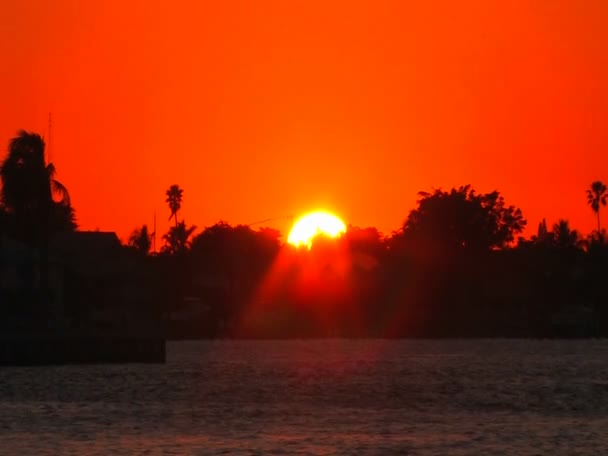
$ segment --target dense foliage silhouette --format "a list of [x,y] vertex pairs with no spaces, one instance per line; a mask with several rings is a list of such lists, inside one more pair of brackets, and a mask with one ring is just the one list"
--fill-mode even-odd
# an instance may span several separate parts
[[45,143],[39,135],[21,130],[9,143],[8,154],[0,166],[1,189],[2,206],[5,213],[5,227],[12,237],[33,245],[39,246],[44,243],[56,232],[74,230],[76,226],[74,212],[71,206],[69,193],[66,187],[55,179],[56,170],[54,164],[45,162]]
[[[49,295],[49,244],[55,234],[76,229],[75,217],[67,188],[55,178],[56,170],[54,164],[45,162],[45,144],[40,135],[22,130],[10,140],[7,154],[0,166],[1,194],[2,212],[0,225],[1,233],[26,244],[38,251],[38,263],[39,285],[38,294],[32,293],[30,301],[47,302]],[[45,310],[45,306],[38,306],[38,311],[41,315]]]
[[[470,185],[419,193],[419,199],[398,230],[385,237],[376,228],[350,226],[338,240],[318,235],[309,248],[284,244],[278,230],[219,222],[196,233],[196,228],[177,218],[185,191],[175,183],[164,193],[173,224],[164,236],[160,253],[150,252],[151,235],[146,224],[134,230],[123,247],[112,233],[77,232],[71,237],[60,236],[76,229],[68,192],[54,177],[55,168],[44,161],[44,141],[36,134],[21,132],[10,143],[1,170],[2,185],[0,212],[0,280],[7,269],[3,265],[27,266],[30,256],[23,256],[15,242],[27,245],[39,253],[40,280],[39,295],[44,297],[48,283],[48,244],[57,237],[54,264],[64,269],[64,290],[69,299],[70,324],[91,324],[99,310],[111,308],[113,319],[135,314],[134,320],[142,320],[144,315],[162,315],[164,332],[171,338],[212,337],[361,337],[584,337],[608,335],[608,293],[605,280],[608,269],[608,243],[600,222],[600,211],[608,199],[606,187],[601,181],[592,182],[586,198],[598,221],[598,229],[585,238],[563,218],[550,225],[543,219],[535,234],[526,239],[521,236],[527,223],[520,208],[506,203],[500,192],[478,193]],[[34,285],[26,285],[19,296],[0,290],[6,309],[18,302],[37,300]],[[33,318],[45,314],[42,306],[26,307]]]
[[206,228],[180,250],[180,256],[187,260],[171,270],[181,294],[172,301],[176,307],[183,306],[183,297],[194,296],[210,309],[199,321],[173,324],[174,337],[221,335],[239,337],[376,336],[388,337],[509,336],[543,337],[607,335],[606,289],[602,281],[608,266],[608,250],[603,232],[597,232],[585,239],[564,220],[558,220],[549,230],[544,219],[539,225],[538,232],[527,240],[519,236],[527,223],[520,209],[506,203],[498,191],[479,195],[468,185],[446,191],[421,192],[417,207],[410,212],[401,229],[384,238],[375,228],[350,227],[340,239],[315,238],[310,250],[281,244],[279,232],[265,228],[256,230],[244,225],[234,226],[221,222]]
[[152,240],[147,225],[143,224],[141,228],[134,229],[129,237],[128,242],[128,246],[132,248],[141,255],[145,255],[149,254],[152,244]]

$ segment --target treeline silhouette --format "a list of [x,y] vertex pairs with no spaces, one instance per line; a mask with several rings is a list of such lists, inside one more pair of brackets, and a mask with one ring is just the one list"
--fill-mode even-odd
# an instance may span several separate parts
[[[400,228],[386,237],[373,227],[362,228],[351,226],[338,240],[317,236],[310,249],[284,244],[278,230],[219,222],[198,232],[179,217],[185,191],[173,184],[165,194],[171,228],[162,237],[160,252],[151,252],[154,233],[145,225],[134,230],[122,252],[129,257],[139,285],[149,291],[136,303],[140,312],[153,310],[162,320],[164,329],[171,338],[224,337],[584,337],[608,335],[608,292],[605,279],[608,268],[608,243],[599,216],[608,199],[607,186],[596,180],[587,191],[587,202],[597,219],[597,230],[584,238],[563,219],[550,226],[543,219],[535,234],[526,240],[521,235],[527,223],[520,209],[505,202],[500,192],[478,193],[470,186],[419,193],[419,200]],[[32,312],[40,312],[48,291],[48,247],[54,236],[77,229],[67,190],[54,179],[54,167],[44,161],[44,141],[37,135],[21,131],[9,144],[9,151],[1,166],[2,192],[0,227],[2,238],[20,241],[39,252],[40,291],[28,300],[12,298],[11,306],[23,305]],[[82,319],[91,301],[78,293],[67,310]],[[117,306],[116,302],[95,301],[98,306]]]

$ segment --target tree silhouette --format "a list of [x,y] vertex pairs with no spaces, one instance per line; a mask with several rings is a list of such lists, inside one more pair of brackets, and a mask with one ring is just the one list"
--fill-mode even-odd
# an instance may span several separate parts
[[66,230],[74,230],[76,226],[73,209],[70,204],[69,194],[65,186],[55,179],[56,169],[52,163],[45,163],[44,151],[45,147],[43,139],[37,134],[20,130],[16,137],[12,138],[9,143],[8,154],[0,167],[0,177],[2,181],[2,202],[13,226],[13,234],[18,238],[28,243],[39,244],[56,232]]
[[269,228],[262,228],[256,231],[247,225],[232,226],[225,222],[221,221],[207,228],[193,239],[192,246],[192,253],[194,261],[199,265],[204,265],[208,268],[227,276],[234,275],[238,272],[250,274],[262,274],[269,267],[280,248],[280,233],[276,230]]
[[382,234],[374,227],[361,228],[356,226],[349,225],[346,232],[342,235],[338,241],[344,243],[352,256],[353,265],[366,269],[370,269],[377,266],[386,253],[386,246]]
[[67,205],[54,201],[49,224],[50,233],[55,233],[69,231],[74,231],[78,228],[73,207],[71,205]]
[[577,230],[570,228],[568,220],[561,219],[553,225],[552,233],[552,240],[555,246],[561,248],[578,248],[582,247],[583,242]]
[[532,240],[536,242],[544,243],[549,242],[552,236],[550,234],[547,228],[546,218],[545,220],[543,217],[543,219],[539,224],[537,231],[537,235],[536,236],[532,236]]
[[136,251],[144,256],[148,254],[150,250],[151,246],[151,237],[149,233],[147,225],[143,225],[142,227],[134,230],[131,234],[129,238],[128,245]]
[[190,238],[196,229],[196,226],[187,227],[184,221],[180,221],[175,227],[170,228],[169,232],[162,237],[166,244],[162,247],[162,252],[172,255],[184,254],[190,246]]
[[166,202],[167,202],[171,212],[169,219],[174,218],[175,220],[175,227],[177,228],[178,224],[177,213],[181,207],[183,191],[178,185],[175,184],[170,186],[166,193]]
[[467,185],[447,192],[437,189],[433,193],[419,192],[421,198],[418,202],[418,207],[411,211],[398,238],[420,250],[423,255],[440,256],[449,255],[460,251],[475,252],[487,251],[506,247],[514,240],[514,236],[522,231],[526,223],[520,210],[512,206],[506,206],[498,191],[485,194],[477,194]]
[[[234,305],[237,300],[245,300],[260,282],[271,266],[280,249],[280,232],[270,228],[262,228],[255,231],[248,225],[242,225],[232,226],[225,222],[221,221],[207,228],[193,238],[191,250],[191,261],[192,267],[201,273],[211,275],[219,279],[226,287],[224,291]],[[224,309],[227,314],[235,310],[229,306]]]
[[7,222],[8,218],[7,214],[3,206],[0,203],[0,237],[5,234],[7,233],[8,226]]
[[40,256],[39,269],[41,298],[46,299],[48,295],[48,255],[50,239],[56,232],[76,229],[74,213],[70,203],[69,194],[65,186],[55,179],[56,170],[53,164],[45,162],[45,144],[40,135],[21,130],[9,141],[8,154],[0,166],[0,178],[2,182],[1,199],[7,218],[8,230],[11,236],[38,249]]
[[565,219],[559,219],[557,223],[553,224],[551,231],[548,231],[545,218],[539,224],[538,230],[536,235],[532,235],[529,241],[522,240],[521,245],[532,245],[548,247],[552,248],[555,247],[563,249],[571,249],[569,248],[579,249],[583,247],[585,242],[576,229],[571,229],[569,221]]
[[598,251],[602,251],[608,254],[608,238],[606,235],[606,230],[599,231],[601,232],[596,231],[592,232],[587,238],[585,242],[587,248],[587,252]]
[[606,206],[608,199],[608,190],[606,185],[601,181],[594,181],[591,186],[587,191],[587,201],[592,209],[596,214],[598,227],[597,231],[601,233],[600,216],[600,206]]

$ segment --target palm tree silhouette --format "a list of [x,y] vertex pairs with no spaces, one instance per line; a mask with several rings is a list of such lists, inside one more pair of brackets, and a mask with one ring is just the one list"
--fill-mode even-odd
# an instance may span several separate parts
[[[55,179],[56,169],[52,163],[45,163],[44,151],[46,146],[40,135],[20,130],[16,137],[12,138],[9,143],[8,154],[0,167],[0,177],[2,181],[2,189],[1,193],[2,201],[8,213],[13,216],[16,223],[16,231],[26,238],[25,240],[32,241],[47,234],[52,225],[58,224],[56,211],[54,203],[65,208],[70,207],[70,201],[69,194],[65,186]],[[66,217],[73,221],[73,212],[69,210],[64,210]]]
[[181,207],[183,190],[177,185],[175,184],[170,186],[166,193],[167,198],[166,201],[168,203],[171,213],[169,220],[174,217],[175,221],[175,227],[177,228],[178,224],[177,213]]
[[20,130],[15,137],[10,140],[7,155],[0,166],[0,178],[2,182],[1,199],[11,226],[10,231],[15,238],[27,243],[38,249],[40,254],[40,289],[44,300],[48,294],[48,254],[50,239],[55,232],[76,229],[73,209],[71,208],[69,194],[65,186],[55,179],[56,170],[53,164],[45,162],[45,144],[40,135]]
[[162,250],[166,253],[173,255],[176,255],[185,252],[190,246],[190,238],[196,229],[198,227],[194,226],[187,227],[184,221],[177,224],[177,226],[170,228],[169,232],[164,235],[163,238],[165,245]]
[[608,201],[608,189],[606,185],[601,181],[594,181],[591,185],[590,189],[587,190],[587,201],[590,206],[597,216],[598,229],[598,233],[601,232],[600,217],[600,207],[606,205]]
[[134,230],[131,234],[129,238],[128,245],[141,254],[145,256],[149,253],[151,246],[151,236],[148,230],[147,225],[144,225],[140,228]]
[[578,231],[570,228],[569,221],[561,218],[558,222],[553,225],[552,233],[554,245],[561,248],[580,248],[583,243]]

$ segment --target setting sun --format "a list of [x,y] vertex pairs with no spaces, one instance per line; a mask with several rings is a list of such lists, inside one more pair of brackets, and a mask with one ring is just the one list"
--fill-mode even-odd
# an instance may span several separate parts
[[288,237],[288,242],[296,247],[304,245],[310,248],[314,237],[320,234],[333,238],[338,236],[346,231],[346,227],[343,221],[338,217],[327,212],[317,211],[305,215],[296,221]]

